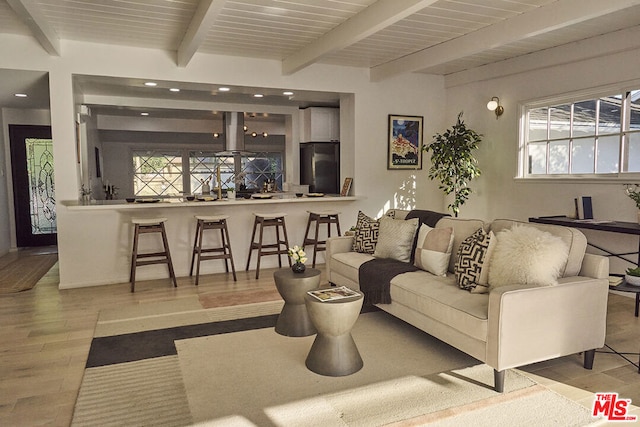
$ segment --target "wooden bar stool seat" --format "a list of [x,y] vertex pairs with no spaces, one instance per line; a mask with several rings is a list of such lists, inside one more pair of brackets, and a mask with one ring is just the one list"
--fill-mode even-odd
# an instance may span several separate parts
[[[279,267],[282,267],[281,255],[288,255],[288,250],[289,246],[285,222],[286,213],[254,213],[254,224],[246,267],[247,272],[249,270],[250,262],[253,250],[257,250],[256,280],[259,278],[260,262],[262,256],[277,255],[278,259]],[[266,243],[263,239],[264,229],[267,227],[275,227],[276,239],[274,243]],[[256,234],[259,226],[258,241],[256,241]],[[291,259],[287,256],[289,266],[291,266]]]
[[[168,218],[134,218],[130,221],[134,226],[134,232],[132,254],[130,277],[131,288],[131,292],[135,292],[135,283],[136,267],[155,264],[167,264],[170,277],[175,288],[177,284],[172,262],[164,224]],[[162,240],[164,250],[158,252],[138,253],[139,235],[148,233],[160,233]]]
[[[319,236],[321,224],[326,224],[327,228],[327,238],[331,237],[331,224],[335,224],[338,236],[341,236],[339,217],[340,212],[331,210],[327,210],[319,211],[308,211],[309,215],[303,243],[303,249],[308,245],[313,245],[314,252],[312,262],[312,267],[315,269],[317,253],[326,250],[326,240],[321,240]],[[315,230],[315,234],[309,237],[309,232]],[[315,227],[312,229],[312,223],[315,223]]]
[[[228,215],[215,215],[207,216],[195,215],[197,223],[191,262],[190,275],[192,277],[195,262],[197,258],[195,286],[199,284],[200,265],[201,261],[219,259],[224,260],[226,273],[229,273],[229,260],[231,265],[231,269],[234,281],[237,281],[235,267],[230,243],[230,239],[227,224]],[[217,247],[203,248],[203,234],[204,230],[220,230],[221,246]]]

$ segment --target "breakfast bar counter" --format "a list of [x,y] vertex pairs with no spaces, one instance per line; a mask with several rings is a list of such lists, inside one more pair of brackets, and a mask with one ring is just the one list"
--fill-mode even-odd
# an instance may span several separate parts
[[[178,278],[188,276],[196,227],[195,215],[229,215],[228,224],[233,256],[238,272],[242,272],[246,264],[254,218],[253,213],[269,213],[276,212],[285,214],[287,232],[290,246],[302,245],[308,217],[308,210],[334,210],[339,212],[342,229],[347,230],[354,225],[358,210],[355,196],[298,197],[288,193],[274,193],[271,198],[229,199],[206,201],[183,201],[179,198],[160,200],[140,200],[129,203],[124,200],[106,200],[83,203],[76,200],[58,202],[57,209],[66,211],[66,215],[60,215],[58,225],[60,232],[58,236],[59,254],[60,288],[75,288],[128,282],[129,278],[133,232],[131,222],[132,218],[167,218],[165,225],[175,273]],[[167,269],[165,265],[153,265],[140,268],[136,274],[137,281],[168,278]],[[224,263],[211,261],[202,264],[200,275],[225,272]],[[140,242],[140,251],[154,251],[162,243],[153,236],[146,236]],[[276,255],[262,259],[261,268],[277,267],[278,263]],[[205,238],[217,242],[218,236],[213,233]],[[318,262],[324,262],[324,251],[318,254]],[[143,290],[145,284],[137,283],[137,290]],[[267,234],[273,230],[265,230],[265,238],[273,238]],[[256,268],[253,260],[250,270]]]

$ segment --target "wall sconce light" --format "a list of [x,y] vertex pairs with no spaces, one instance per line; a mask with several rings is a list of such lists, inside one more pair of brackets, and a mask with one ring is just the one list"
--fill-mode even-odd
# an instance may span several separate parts
[[218,137],[219,139],[220,134],[218,132],[214,132],[213,135],[213,137],[217,139]]
[[487,103],[487,107],[489,111],[494,111],[497,119],[504,113],[504,107],[500,105],[500,101],[498,97],[492,97],[490,101]]

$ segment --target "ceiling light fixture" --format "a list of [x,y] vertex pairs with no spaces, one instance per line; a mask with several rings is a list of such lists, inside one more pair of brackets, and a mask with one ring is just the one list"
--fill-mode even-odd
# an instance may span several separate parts
[[21,93],[18,93],[14,94],[15,97],[24,98],[28,97],[27,96],[27,94]]
[[178,88],[170,88],[169,91],[172,92],[180,92],[180,89]]
[[226,92],[230,91],[230,88],[226,87],[220,87],[218,90],[221,92]]
[[494,96],[491,99],[487,104],[487,109],[495,112],[496,118],[497,120],[504,112],[504,107],[500,105],[500,101],[499,98]]
[[145,82],[144,85],[149,87],[153,87],[157,86],[157,83],[155,82]]
[[288,96],[290,96],[294,94],[294,92],[290,91],[285,91],[284,90],[283,95]]
[[258,94],[254,94],[253,97],[257,98],[261,98],[265,95],[261,94],[257,93]]
[[149,116],[149,113],[147,112],[141,112],[140,115],[143,116]]

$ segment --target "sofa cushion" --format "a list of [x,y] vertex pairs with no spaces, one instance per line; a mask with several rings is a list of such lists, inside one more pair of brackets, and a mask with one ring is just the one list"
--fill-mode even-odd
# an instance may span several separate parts
[[404,220],[387,217],[382,217],[379,222],[379,231],[378,238],[373,255],[377,258],[385,258],[392,259],[403,262],[410,262],[411,254],[419,221],[417,218]]
[[489,262],[495,243],[495,237],[492,231],[488,233],[481,228],[474,233],[462,242],[456,255],[455,274],[457,284],[462,289],[476,293],[485,293],[489,290],[486,287],[488,281]]
[[449,227],[436,229],[424,224],[420,226],[418,234],[414,265],[421,269],[429,272],[435,275],[442,276],[446,275],[453,245],[454,235],[453,228]]
[[[452,254],[457,254],[461,242],[471,235],[480,228],[486,228],[483,221],[475,219],[467,219],[444,217],[437,222],[436,228],[452,227],[454,230],[454,241],[452,249]],[[452,256],[450,259],[448,268],[449,272],[454,273],[455,267],[456,257]]]
[[373,259],[374,259],[373,255],[356,252],[351,252],[337,253],[332,255],[331,264],[331,270],[336,273],[358,284],[359,276],[359,267],[364,263]]
[[403,273],[391,280],[391,298],[394,304],[397,303],[424,314],[441,323],[447,325],[483,342],[487,340],[487,327],[489,294],[472,294],[462,290],[456,285],[454,276],[450,274],[446,277],[440,276],[435,276],[423,271]]
[[528,285],[546,286],[556,284],[566,263],[568,252],[568,246],[561,238],[533,227],[522,225],[516,225],[511,229],[501,231],[497,235],[497,244],[490,261],[489,276],[489,283],[492,288],[517,284]]
[[379,231],[379,221],[364,214],[363,212],[359,211],[357,218],[355,236],[353,244],[353,250],[360,253],[373,254],[377,243]]

